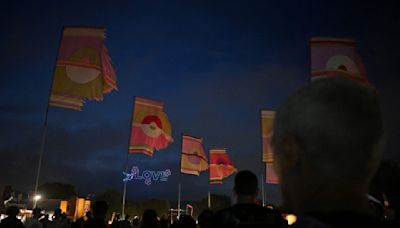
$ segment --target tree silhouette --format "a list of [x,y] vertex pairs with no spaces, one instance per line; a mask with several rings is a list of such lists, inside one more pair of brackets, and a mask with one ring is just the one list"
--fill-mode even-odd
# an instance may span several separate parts
[[69,199],[73,196],[76,195],[75,187],[73,185],[69,184],[62,183],[56,182],[48,182],[50,183],[45,183],[39,186],[38,189],[38,193],[40,193],[44,197],[48,199]]

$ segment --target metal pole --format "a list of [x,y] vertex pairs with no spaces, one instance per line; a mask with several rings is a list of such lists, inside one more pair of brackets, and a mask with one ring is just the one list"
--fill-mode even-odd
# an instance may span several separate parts
[[[35,183],[34,194],[34,199],[37,195],[37,193],[39,181],[41,169],[44,152],[44,148],[46,140],[47,130],[47,120],[49,104],[47,107],[46,113],[44,127],[43,125],[42,140],[40,150],[38,165],[36,177]],[[36,208],[37,202],[37,200],[34,200],[33,208]]]
[[[44,124],[43,126],[42,139],[40,149],[37,172],[35,181],[34,194],[34,198],[37,194],[38,186],[40,178],[41,169],[44,152],[45,145],[47,133],[47,127],[49,108],[49,103],[52,90],[53,87],[54,77],[56,70],[57,60],[57,56],[56,57],[55,64],[53,69],[52,78],[49,90],[48,99],[46,108]],[[56,55],[57,55],[58,55],[60,48],[63,35],[64,26],[63,28],[60,35],[59,44]],[[34,201],[34,203],[33,207],[35,208],[37,204],[37,201]]]
[[[132,125],[134,113],[134,105],[133,105],[131,117],[130,122],[130,130],[128,142],[128,149],[126,154],[125,167],[125,173],[129,172],[128,171],[128,160],[129,152],[130,142],[132,134]],[[124,220],[125,218],[125,211],[126,197],[127,181],[125,181],[123,187],[122,205],[121,213]],[[135,97],[134,100],[135,102]]]
[[211,197],[210,190],[208,190],[208,207],[210,210],[211,206]]
[[262,184],[261,187],[262,191],[261,189],[262,199],[262,205],[264,208],[265,204],[265,199],[264,184],[264,178],[262,174],[261,176],[261,180]]
[[261,152],[262,150],[261,157],[261,169],[265,171],[262,172],[261,173],[261,182],[262,200],[262,206],[265,206],[265,201],[266,199],[264,187],[264,179],[263,172],[265,173],[266,169],[266,168],[264,169],[265,166],[264,163],[263,159],[264,157],[263,137],[263,121],[262,110],[259,111],[260,115],[260,125],[261,141]]
[[171,209],[173,208],[169,209],[170,213],[170,223],[172,226],[173,220],[173,209]]
[[[124,181],[123,187],[122,204],[121,215],[122,213],[122,219],[126,218],[125,217],[125,211],[126,197],[127,181]],[[126,156],[125,167],[125,173],[127,173],[128,169],[128,160],[129,148],[127,154]],[[128,147],[129,147],[129,143],[128,142]]]
[[180,205],[181,207],[181,185],[179,182],[178,189],[178,211],[177,215],[178,213],[178,219],[180,216],[181,210],[180,212],[181,208]]
[[126,194],[126,189],[127,181],[125,181],[124,184],[123,189],[123,193],[122,206],[122,210],[121,215],[122,213],[122,219],[125,219],[125,210]]

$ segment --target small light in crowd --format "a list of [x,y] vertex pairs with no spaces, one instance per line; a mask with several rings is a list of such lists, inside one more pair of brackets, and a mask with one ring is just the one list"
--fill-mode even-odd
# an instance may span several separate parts
[[287,219],[288,225],[293,225],[297,220],[297,216],[293,214],[287,214],[285,217],[286,221]]
[[37,201],[41,199],[42,196],[37,194],[33,197],[34,201],[33,204],[33,208],[36,208],[37,204]]

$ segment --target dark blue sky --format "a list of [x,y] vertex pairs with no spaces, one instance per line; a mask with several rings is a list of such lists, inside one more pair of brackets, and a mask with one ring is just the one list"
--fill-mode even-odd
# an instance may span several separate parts
[[[309,80],[309,50],[308,41],[311,36],[351,37],[357,39],[357,47],[366,66],[368,78],[376,85],[381,97],[387,133],[385,158],[399,160],[399,110],[398,69],[400,20],[395,7],[389,3],[360,1],[281,1],[274,3],[263,1],[51,1],[10,1],[3,3],[0,12],[1,35],[0,40],[1,53],[0,62],[1,81],[0,86],[0,188],[9,183],[18,190],[33,190],[43,122],[62,26],[102,26],[107,28],[107,45],[117,73],[119,91],[106,95],[103,102],[87,102],[82,112],[50,107],[48,133],[41,182],[56,181],[74,184],[81,195],[102,191],[108,188],[122,189],[121,174],[125,160],[130,129],[129,125],[134,96],[141,96],[162,100],[172,125],[175,142],[168,148],[156,153],[152,159],[143,155],[131,155],[128,162],[144,169],[172,169],[172,175],[168,183],[155,183],[148,187],[141,182],[128,184],[128,194],[131,199],[158,197],[176,199],[178,183],[182,183],[182,199],[198,199],[206,196],[208,188],[214,193],[231,195],[232,177],[227,179],[223,185],[207,185],[208,172],[202,173],[200,177],[179,174],[180,150],[180,137],[182,133],[203,137],[205,147],[226,147],[237,169],[249,169],[260,175],[264,169],[261,163],[260,109],[275,109],[287,95]],[[274,203],[279,201],[278,187],[267,185],[267,198]]]

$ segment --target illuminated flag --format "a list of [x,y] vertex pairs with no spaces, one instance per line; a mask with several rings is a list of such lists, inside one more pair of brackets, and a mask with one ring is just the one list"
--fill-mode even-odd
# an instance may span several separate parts
[[279,184],[279,181],[278,176],[275,171],[274,168],[274,163],[272,162],[267,162],[266,165],[266,183],[273,184]]
[[182,144],[181,167],[181,172],[187,174],[191,174],[199,176],[200,172],[208,169],[208,161],[202,146],[202,139],[193,137],[191,136],[183,135],[182,138]]
[[210,169],[209,174],[210,172],[209,181],[210,179],[210,184],[222,184],[222,180],[237,171],[232,162],[229,158],[226,152],[226,148],[211,148],[210,150],[209,148]]
[[275,111],[263,111],[262,109],[261,113],[262,137],[262,146],[263,150],[262,159],[263,162],[266,162],[266,183],[277,184],[279,183],[278,178],[273,168],[274,163],[273,154],[271,147],[271,139],[273,132],[273,124],[275,115]]
[[115,72],[109,55],[107,49],[104,44],[105,32],[105,28],[76,28],[70,27],[64,29],[58,54],[49,103],[50,106],[66,108],[77,110],[81,110],[86,99],[99,101],[103,99],[103,94],[108,93],[117,88],[117,81]]
[[334,76],[343,76],[347,78],[367,82],[366,73],[364,66],[355,48],[355,41],[351,39],[323,38],[312,38],[310,42],[311,52],[311,80],[321,77]]
[[262,161],[265,162],[273,162],[273,155],[270,144],[273,131],[273,124],[275,113],[274,111],[261,111],[262,139],[262,147],[263,151],[262,156]]
[[129,150],[130,153],[143,153],[147,155],[152,156],[154,150],[160,150],[166,147],[173,142],[171,134],[171,125],[166,114],[164,113],[163,108],[163,102],[158,101],[139,97],[135,97],[133,118],[132,123],[131,136]]

